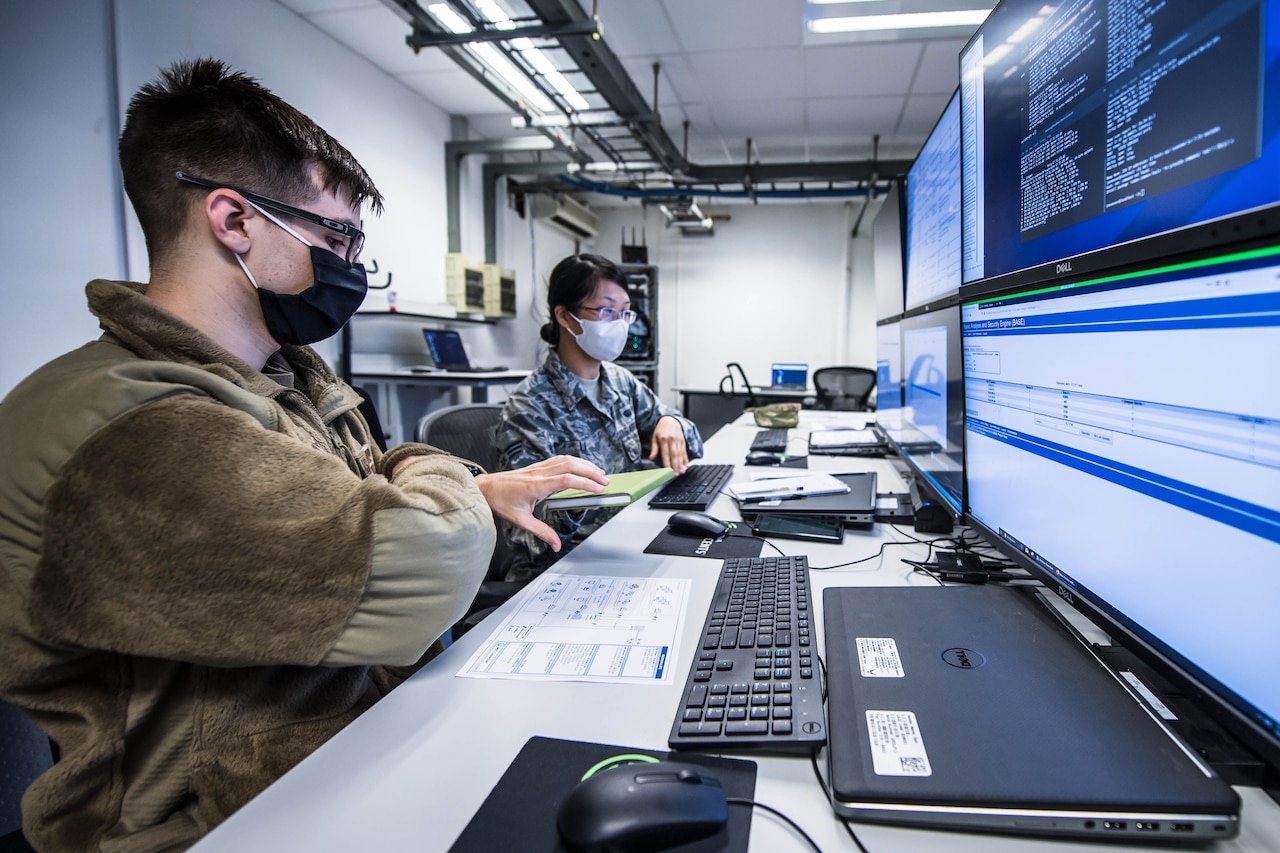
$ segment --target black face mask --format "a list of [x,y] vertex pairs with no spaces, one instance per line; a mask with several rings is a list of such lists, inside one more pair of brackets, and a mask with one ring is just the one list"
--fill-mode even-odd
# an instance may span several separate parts
[[273,339],[282,344],[305,345],[323,340],[337,333],[349,320],[363,302],[368,286],[364,264],[351,264],[328,250],[311,245],[310,250],[314,284],[298,294],[281,294],[261,288],[256,288],[267,329]]

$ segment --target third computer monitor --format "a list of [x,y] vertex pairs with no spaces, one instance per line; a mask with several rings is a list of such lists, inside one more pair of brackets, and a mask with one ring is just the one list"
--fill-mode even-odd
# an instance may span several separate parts
[[964,485],[963,426],[964,408],[959,305],[953,304],[944,308],[905,316],[901,322],[902,404],[900,426],[897,432],[887,431],[888,436],[925,487],[946,502],[953,516],[958,517],[964,508]]

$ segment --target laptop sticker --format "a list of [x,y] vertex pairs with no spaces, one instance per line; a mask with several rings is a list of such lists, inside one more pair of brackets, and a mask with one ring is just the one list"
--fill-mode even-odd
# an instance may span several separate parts
[[894,638],[871,638],[857,637],[856,643],[861,675],[868,678],[902,678],[905,674]]
[[909,711],[867,710],[866,715],[869,744],[872,754],[874,771],[877,775],[923,777],[931,776],[932,772],[915,714]]

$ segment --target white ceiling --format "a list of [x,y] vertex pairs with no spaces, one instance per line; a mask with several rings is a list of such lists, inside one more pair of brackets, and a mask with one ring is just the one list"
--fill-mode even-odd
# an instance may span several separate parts
[[[768,164],[871,159],[877,134],[880,159],[910,159],[916,154],[958,83],[957,56],[972,30],[924,30],[891,32],[850,41],[850,36],[805,36],[805,0],[599,0],[598,11],[606,43],[619,58],[642,94],[651,102],[654,88],[653,62],[659,63],[658,100],[663,126],[679,150],[684,146],[684,121],[689,122],[687,159],[699,165],[745,164],[748,136],[752,141],[752,161]],[[451,115],[467,117],[474,135],[491,138],[531,133],[512,129],[507,107],[436,48],[415,53],[404,43],[410,26],[380,0],[278,0]],[[960,0],[940,5],[963,9],[983,5],[982,0]]]

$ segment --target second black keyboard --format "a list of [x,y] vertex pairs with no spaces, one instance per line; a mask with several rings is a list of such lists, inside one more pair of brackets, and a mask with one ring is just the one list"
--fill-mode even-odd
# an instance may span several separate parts
[[821,683],[814,640],[807,558],[803,556],[776,557],[730,558],[723,562],[718,584],[668,740],[671,749],[811,754],[827,742]]
[[685,472],[666,483],[651,499],[648,505],[651,509],[693,510],[705,512],[708,506],[713,502],[725,483],[732,475],[734,468],[733,464],[692,464]]
[[784,428],[767,428],[759,430],[753,438],[750,448],[751,451],[782,452],[787,449],[788,429]]

